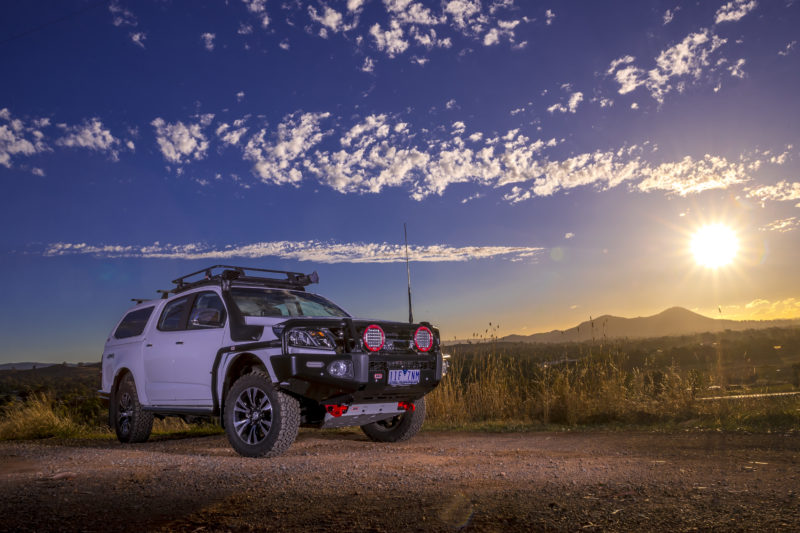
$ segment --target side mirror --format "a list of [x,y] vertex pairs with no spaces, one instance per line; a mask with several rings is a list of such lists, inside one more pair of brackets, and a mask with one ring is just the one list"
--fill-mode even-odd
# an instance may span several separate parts
[[194,311],[190,319],[191,326],[203,328],[206,327],[219,327],[223,326],[221,314],[219,310],[207,308],[208,309],[199,309]]

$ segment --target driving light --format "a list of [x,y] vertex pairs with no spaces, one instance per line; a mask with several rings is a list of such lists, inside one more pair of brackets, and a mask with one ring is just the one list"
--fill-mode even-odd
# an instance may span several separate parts
[[375,324],[371,324],[364,330],[363,339],[364,344],[369,351],[376,352],[380,350],[385,345],[385,334],[381,327]]
[[344,378],[353,376],[352,362],[347,360],[337,360],[332,362],[328,366],[328,372],[331,376],[336,377]]
[[417,349],[423,352],[428,352],[432,348],[433,344],[434,337],[432,331],[428,327],[424,326],[420,326],[414,333],[414,343]]

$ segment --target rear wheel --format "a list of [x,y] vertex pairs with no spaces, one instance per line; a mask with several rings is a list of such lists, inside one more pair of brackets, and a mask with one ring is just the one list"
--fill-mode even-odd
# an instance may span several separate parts
[[118,440],[124,443],[138,443],[147,441],[152,431],[153,419],[153,413],[144,411],[138,399],[134,380],[131,374],[126,374],[120,381],[116,389],[111,406],[111,417]]
[[421,398],[413,403],[414,407],[414,411],[407,411],[402,414],[389,419],[371,423],[361,426],[362,431],[372,440],[378,442],[397,442],[407,440],[414,436],[422,427],[425,417],[426,410],[425,405],[425,399]]
[[224,412],[225,429],[229,441],[235,451],[244,456],[253,457],[271,457],[279,455],[288,449],[297,436],[300,423],[300,407],[296,399],[280,391],[276,390],[265,374],[258,370],[239,378],[233,385],[226,396]]

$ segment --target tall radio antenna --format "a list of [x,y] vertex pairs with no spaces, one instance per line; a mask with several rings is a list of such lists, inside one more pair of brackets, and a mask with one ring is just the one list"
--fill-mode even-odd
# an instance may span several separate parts
[[409,319],[409,323],[413,323],[412,303],[411,294],[410,270],[409,261],[408,245],[407,234],[407,226],[404,222],[404,238],[405,242],[406,262],[407,269],[408,291],[408,301]]

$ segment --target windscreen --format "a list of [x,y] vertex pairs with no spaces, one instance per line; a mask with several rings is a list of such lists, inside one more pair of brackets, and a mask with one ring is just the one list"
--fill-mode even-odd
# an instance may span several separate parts
[[319,317],[349,317],[346,312],[331,302],[320,296],[313,294],[296,291],[279,289],[266,289],[232,288],[230,294],[244,316],[261,317],[296,317],[300,316]]

